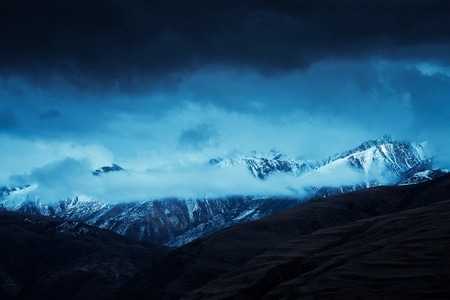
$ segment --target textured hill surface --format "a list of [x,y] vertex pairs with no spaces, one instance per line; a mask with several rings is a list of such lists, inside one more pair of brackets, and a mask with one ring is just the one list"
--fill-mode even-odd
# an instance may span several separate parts
[[96,228],[82,223],[71,221],[62,221],[44,217],[21,213],[0,211],[0,299],[105,299],[111,297],[112,293],[137,272],[143,268],[152,266],[169,251],[165,248],[148,244],[143,244],[112,232]]
[[[340,297],[344,299],[358,298],[356,292],[360,288],[360,299],[367,297],[397,298],[408,299],[412,292],[403,289],[410,286],[409,281],[416,287],[414,291],[420,299],[434,298],[442,299],[449,295],[448,258],[450,207],[450,175],[435,180],[415,185],[391,187],[376,187],[324,199],[314,200],[275,215],[252,222],[234,226],[176,249],[157,266],[139,273],[121,289],[119,296],[176,299],[187,295],[191,298],[220,298],[224,296],[240,299],[258,299],[264,296],[291,299],[291,294],[314,298],[323,294],[325,300]],[[393,295],[381,294],[384,289],[393,292],[394,287],[399,288]]]
[[184,299],[222,299],[226,298],[245,299],[422,299],[450,299],[450,200],[439,203],[416,209],[375,218],[366,219],[344,226],[320,230],[312,234],[293,239],[266,252],[249,261],[245,266],[222,276],[186,297]]

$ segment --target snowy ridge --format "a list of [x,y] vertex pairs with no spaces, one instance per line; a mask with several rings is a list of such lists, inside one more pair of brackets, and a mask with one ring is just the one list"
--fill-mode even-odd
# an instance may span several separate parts
[[240,165],[245,165],[249,171],[255,178],[262,179],[267,179],[270,175],[278,172],[289,173],[297,177],[315,173],[322,174],[337,174],[352,170],[359,172],[362,176],[362,180],[354,183],[368,187],[378,185],[389,185],[396,184],[399,180],[403,179],[404,174],[412,168],[426,159],[423,150],[423,145],[419,143],[397,142],[387,136],[380,139],[368,141],[353,149],[322,160],[314,161],[296,161],[292,159],[288,159],[278,153],[270,153],[269,158],[258,155],[254,155],[235,158],[223,159],[219,158],[210,160],[209,164],[224,168]]
[[24,203],[31,202],[39,202],[39,200],[30,196],[30,193],[38,189],[39,186],[36,184],[29,185],[7,188],[9,187],[4,187],[0,188],[0,207],[3,207],[4,209],[11,210],[15,211],[22,207]]
[[318,162],[307,162],[309,161],[299,162],[285,158],[282,154],[271,152],[268,158],[261,154],[260,155],[254,154],[250,156],[246,156],[242,157],[225,159],[218,158],[209,160],[209,163],[222,168],[233,167],[244,164],[255,178],[261,179],[265,179],[272,173],[277,171],[286,173],[291,172],[297,176],[318,166]]
[[77,227],[81,222],[101,228],[111,230],[119,234],[125,235],[141,241],[150,241],[157,244],[177,247],[189,242],[206,234],[210,234],[218,230],[232,225],[257,219],[297,205],[300,200],[290,199],[257,199],[249,197],[234,197],[219,199],[170,199],[146,201],[142,203],[134,202],[110,204],[97,200],[64,199],[58,202],[44,204],[40,201],[25,201],[18,207],[5,207],[5,209],[65,219],[64,226],[60,228],[62,232],[72,235],[79,235],[87,233],[81,228]]

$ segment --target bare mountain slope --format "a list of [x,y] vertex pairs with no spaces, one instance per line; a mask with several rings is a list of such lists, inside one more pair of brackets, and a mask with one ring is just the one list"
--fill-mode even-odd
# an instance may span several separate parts
[[[241,268],[258,256],[275,247],[284,248],[283,244],[295,239],[308,239],[310,234],[321,229],[337,227],[357,221],[385,215],[388,225],[390,216],[395,221],[395,214],[412,209],[419,208],[450,199],[450,175],[435,180],[416,185],[392,187],[379,187],[362,190],[347,194],[323,199],[313,200],[297,207],[260,220],[231,227],[205,238],[200,239],[184,246],[174,251],[154,268],[145,270],[134,277],[122,290],[120,296],[133,297],[137,295],[164,299],[177,299],[199,289],[200,294],[190,294],[194,297],[205,295],[215,296],[206,286],[204,291],[201,288],[213,280],[219,278],[226,273]],[[412,230],[420,231],[422,226],[427,225],[419,223],[412,214],[411,220],[406,223],[416,227]],[[405,255],[413,255],[416,248],[412,245],[396,251],[405,251]],[[433,223],[433,212],[439,210],[437,206],[431,210],[423,212],[430,217],[429,224]],[[360,243],[371,237],[361,233],[358,238]],[[438,235],[434,238],[439,242],[445,232],[438,230]],[[327,262],[322,258],[316,262],[319,269],[321,261]],[[373,219],[374,224],[384,219]],[[247,283],[251,286],[252,280],[250,276]],[[403,217],[408,218],[409,213],[404,213]],[[346,239],[341,239],[340,243],[344,243]],[[424,227],[424,232],[431,228]],[[386,233],[391,232],[386,227]],[[435,250],[441,252],[442,248]],[[373,240],[368,240],[369,245]],[[216,290],[220,294],[220,289]]]
[[64,221],[23,213],[0,211],[0,242],[1,246],[0,265],[0,299],[105,299],[111,297],[112,293],[137,272],[143,268],[152,266],[168,252],[167,248],[152,245],[148,243],[144,244],[120,235],[75,221]]
[[185,299],[366,299],[450,299],[450,199],[445,201],[416,209],[358,221],[345,226],[328,228],[290,240],[254,258],[241,268],[223,275],[191,294]]

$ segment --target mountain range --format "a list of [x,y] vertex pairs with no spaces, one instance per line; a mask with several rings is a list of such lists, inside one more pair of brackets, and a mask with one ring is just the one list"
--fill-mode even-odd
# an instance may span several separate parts
[[[232,168],[244,166],[255,180],[265,182],[281,174],[289,179],[286,188],[294,193],[289,197],[273,195],[239,195],[216,198],[184,198],[154,199],[141,202],[126,201],[111,204],[106,200],[83,196],[61,199],[42,199],[33,195],[39,194],[39,186],[34,183],[22,186],[0,188],[0,209],[28,213],[66,220],[78,221],[101,228],[110,230],[137,240],[150,242],[171,247],[178,247],[196,239],[232,225],[256,220],[295,206],[310,199],[327,197],[364,188],[385,185],[400,185],[415,184],[443,176],[447,171],[433,168],[432,161],[424,155],[423,144],[395,141],[387,136],[380,139],[366,142],[351,150],[320,160],[306,160],[290,159],[277,152],[272,152],[267,155],[250,155],[228,158],[216,158],[208,161],[209,168]],[[118,164],[97,168],[91,175],[107,180],[108,173],[127,171]]]
[[450,299],[450,174],[435,179],[412,185],[373,187],[325,198],[316,198],[276,214],[250,222],[238,224],[196,240],[176,249],[171,249],[135,240],[79,222],[62,220],[20,212],[0,211],[0,241],[2,248],[0,259],[0,299],[251,299]]

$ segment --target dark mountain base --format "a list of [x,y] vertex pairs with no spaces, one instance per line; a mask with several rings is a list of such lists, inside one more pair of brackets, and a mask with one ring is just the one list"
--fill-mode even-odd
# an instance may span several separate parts
[[379,187],[312,201],[269,217],[228,228],[169,252],[167,248],[140,243],[119,235],[74,221],[63,221],[21,213],[0,212],[0,299],[148,299],[229,299],[450,299],[450,175],[438,179],[415,185],[395,187]]
[[[450,175],[436,180],[417,185],[396,187],[378,187],[325,199],[315,200],[276,215],[253,222],[235,226],[189,244],[174,251],[154,268],[141,272],[122,288],[119,297],[144,297],[164,299],[176,299],[188,295],[192,298],[218,298],[232,296],[237,299],[258,299],[263,296],[292,298],[290,291],[301,298],[309,296],[330,299],[337,297],[354,297],[356,289],[361,289],[361,297],[369,297],[375,289],[380,292],[394,281],[400,290],[394,295],[403,295],[406,300],[411,294],[402,293],[402,288],[410,279],[398,272],[419,269],[411,278],[428,282],[415,290],[419,298],[436,297],[448,294],[444,287],[450,285],[447,273],[433,266],[446,266],[448,249],[443,245],[450,245],[449,223],[443,221],[450,218],[450,208],[446,200],[450,199]],[[326,274],[342,264],[341,273]],[[337,227],[359,220],[367,220],[342,228]],[[331,228],[324,232],[311,235],[315,230]],[[427,243],[432,243],[431,249],[427,249]],[[283,251],[294,252],[287,256]],[[415,258],[421,259],[416,266]],[[309,239],[318,239],[309,244]],[[408,211],[419,208],[419,212]],[[274,252],[265,253],[272,248]],[[372,290],[368,288],[373,281]],[[395,222],[399,218],[404,221]]]
[[140,243],[114,233],[76,222],[64,222],[53,219],[28,214],[0,211],[0,242],[1,246],[0,265],[0,299],[107,299],[125,282],[143,268],[152,266],[169,252],[166,248]]
[[450,200],[422,208],[356,222],[346,226],[321,230],[289,241],[254,258],[243,267],[235,271],[228,273],[189,295],[186,299],[223,299],[227,298],[242,299],[450,299]]

